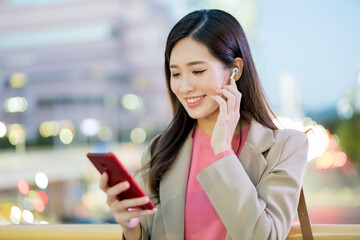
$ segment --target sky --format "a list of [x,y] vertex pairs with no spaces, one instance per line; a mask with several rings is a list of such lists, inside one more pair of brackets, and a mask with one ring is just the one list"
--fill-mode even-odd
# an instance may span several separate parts
[[295,83],[301,94],[301,100],[305,111],[320,111],[324,109],[335,108],[338,100],[345,95],[349,90],[355,86],[360,68],[360,1],[354,0],[318,0],[314,1],[306,0],[257,0],[256,26],[258,37],[251,45],[256,48],[255,61],[260,77],[269,98],[276,110],[281,106],[279,76],[284,73],[292,75],[295,79]]

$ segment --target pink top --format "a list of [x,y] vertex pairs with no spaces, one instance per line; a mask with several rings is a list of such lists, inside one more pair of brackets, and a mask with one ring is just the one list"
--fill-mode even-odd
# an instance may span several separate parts
[[249,131],[250,125],[243,129],[242,133],[235,135],[232,141],[232,150],[228,150],[215,155],[211,147],[211,136],[210,136],[203,132],[196,126],[193,135],[193,146],[190,170],[188,181],[185,205],[185,239],[187,240],[198,239],[217,240],[226,238],[226,229],[224,225],[212,204],[196,178],[197,174],[199,173],[208,166],[222,158],[228,155],[236,153],[238,157],[244,144]]

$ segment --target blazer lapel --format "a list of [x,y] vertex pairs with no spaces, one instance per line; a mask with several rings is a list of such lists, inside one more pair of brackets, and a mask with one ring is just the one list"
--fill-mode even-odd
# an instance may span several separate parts
[[175,161],[171,167],[164,175],[160,183],[160,191],[161,205],[163,216],[165,230],[167,239],[170,240],[184,239],[184,220],[185,198],[190,164],[192,151],[192,145],[193,141],[192,136],[192,130],[180,150],[177,156]]
[[267,166],[267,162],[263,154],[265,152],[271,148],[275,143],[273,131],[254,120],[252,120],[249,131],[248,135],[243,148],[240,154],[239,159],[244,168],[254,185],[257,185],[263,173]]
[[261,153],[266,151],[271,148],[274,144],[275,143],[273,131],[270,129],[262,125],[255,120],[252,120],[249,131],[246,141],[252,145],[261,152]]

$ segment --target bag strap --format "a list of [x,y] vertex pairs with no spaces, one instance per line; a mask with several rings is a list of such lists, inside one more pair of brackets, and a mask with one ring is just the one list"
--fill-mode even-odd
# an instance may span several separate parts
[[303,239],[306,240],[313,240],[313,236],[310,222],[307,210],[306,203],[303,191],[303,188],[301,188],[301,190],[298,208],[298,215],[300,223],[301,230]]

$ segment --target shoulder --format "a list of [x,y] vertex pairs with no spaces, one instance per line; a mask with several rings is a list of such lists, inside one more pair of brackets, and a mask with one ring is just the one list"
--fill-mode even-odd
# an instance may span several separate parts
[[279,144],[289,145],[293,146],[308,145],[308,139],[305,133],[297,130],[291,129],[279,129],[274,131],[274,138],[276,143]]
[[274,131],[274,138],[275,140],[274,151],[277,152],[278,158],[278,163],[285,161],[296,161],[305,162],[307,161],[308,147],[308,139],[305,133],[297,130],[291,129],[280,129]]
[[279,129],[274,131],[274,136],[275,140],[280,141],[286,141],[290,140],[294,141],[296,140],[303,141],[307,141],[307,137],[305,133],[294,129]]

